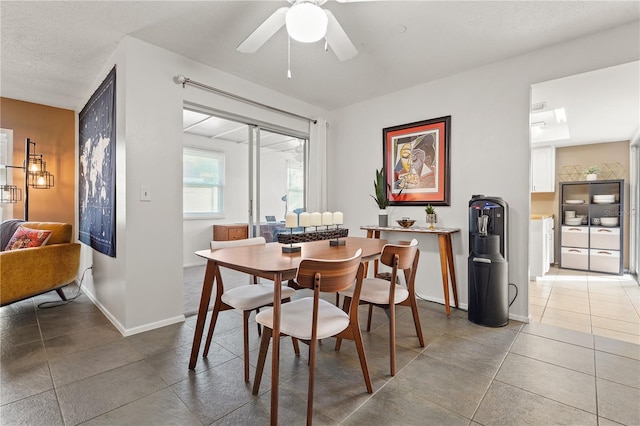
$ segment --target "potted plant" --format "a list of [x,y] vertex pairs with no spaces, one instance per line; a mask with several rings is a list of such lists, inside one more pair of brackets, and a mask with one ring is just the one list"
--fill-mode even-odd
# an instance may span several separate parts
[[597,179],[597,175],[600,171],[599,167],[594,165],[584,170],[583,174],[586,176],[586,180],[589,181],[595,180]]
[[370,195],[375,201],[379,209],[379,226],[384,227],[388,226],[388,219],[387,208],[389,205],[389,201],[387,197],[387,193],[388,185],[385,180],[383,169],[379,169],[381,170],[376,170],[376,177],[374,181],[374,185],[375,195]]
[[429,204],[425,207],[426,217],[426,221],[429,225],[429,229],[435,229],[435,223],[437,223],[437,216],[436,212],[434,208],[431,204]]

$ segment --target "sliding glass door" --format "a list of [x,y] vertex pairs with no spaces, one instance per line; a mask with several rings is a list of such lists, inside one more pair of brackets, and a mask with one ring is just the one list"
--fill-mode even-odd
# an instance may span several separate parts
[[307,139],[297,136],[264,128],[259,126],[252,126],[249,132],[249,140],[250,152],[249,156],[250,168],[250,195],[249,204],[254,207],[250,211],[249,223],[254,236],[263,236],[268,242],[277,241],[277,235],[285,230],[284,223],[287,213],[299,213],[305,210],[305,172]]
[[267,241],[277,241],[277,235],[284,230],[284,222],[287,212],[301,212],[305,207],[306,196],[305,191],[307,148],[307,135],[266,123],[253,123],[248,119],[194,107],[184,109],[183,120],[184,137],[183,170],[183,201],[185,264],[190,264],[192,252],[200,249],[212,239],[211,230],[214,225],[247,224],[247,236],[264,236]]

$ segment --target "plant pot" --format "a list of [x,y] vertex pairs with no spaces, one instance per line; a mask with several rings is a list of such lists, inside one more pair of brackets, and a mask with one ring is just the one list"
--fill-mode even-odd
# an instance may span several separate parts
[[381,210],[379,210],[379,224],[377,224],[381,227],[387,227],[388,225],[388,215],[387,210],[383,209]]
[[597,174],[587,174],[586,176],[586,180],[588,181],[592,181],[597,180]]
[[437,223],[437,214],[426,214],[426,221],[428,225],[429,223],[429,229],[435,229],[435,223]]

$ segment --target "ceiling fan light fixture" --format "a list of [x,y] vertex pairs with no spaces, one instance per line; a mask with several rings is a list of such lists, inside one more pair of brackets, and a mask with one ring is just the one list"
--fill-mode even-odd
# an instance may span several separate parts
[[287,31],[290,37],[299,42],[310,43],[321,40],[326,34],[328,22],[328,18],[324,10],[312,2],[300,2],[291,6],[287,12],[285,20]]

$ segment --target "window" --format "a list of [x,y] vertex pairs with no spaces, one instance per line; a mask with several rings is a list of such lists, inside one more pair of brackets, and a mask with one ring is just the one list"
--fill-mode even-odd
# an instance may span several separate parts
[[201,149],[186,147],[183,150],[183,214],[185,218],[204,218],[221,217],[223,213],[224,167],[224,153]]

